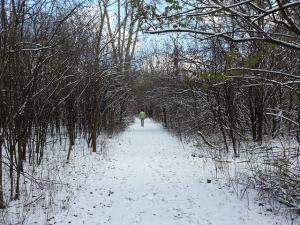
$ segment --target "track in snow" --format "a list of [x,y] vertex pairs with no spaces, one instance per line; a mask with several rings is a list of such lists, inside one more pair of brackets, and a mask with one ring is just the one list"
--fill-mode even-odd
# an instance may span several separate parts
[[158,124],[148,119],[145,120],[145,127],[141,128],[139,122],[136,118],[136,122],[117,138],[113,139],[113,148],[109,150],[107,162],[99,161],[94,164],[93,169],[84,182],[84,186],[75,192],[75,200],[68,212],[63,211],[59,214],[55,215],[57,224],[120,225],[213,225],[262,225],[283,224],[284,219],[276,220],[270,215],[264,215],[265,213],[257,204],[238,199],[226,189],[222,189],[215,183],[207,183],[206,178],[210,176],[210,172],[202,166],[200,161],[190,156],[191,147],[183,144],[167,132]]

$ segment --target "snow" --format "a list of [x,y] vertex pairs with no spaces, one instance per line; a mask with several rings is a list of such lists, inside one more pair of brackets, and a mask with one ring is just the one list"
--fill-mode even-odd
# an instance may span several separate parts
[[[214,179],[214,167],[205,162],[203,158],[193,157],[191,153],[195,151],[195,147],[181,142],[164,129],[161,125],[148,119],[145,120],[145,127],[141,127],[138,118],[123,134],[109,140],[105,157],[101,154],[87,154],[83,157],[78,153],[79,149],[74,150],[78,152],[72,154],[73,158],[63,171],[66,174],[60,177],[62,183],[69,183],[60,189],[55,191],[51,207],[46,207],[42,209],[31,210],[28,214],[28,221],[24,224],[43,224],[102,225],[106,224],[113,225],[237,225],[272,225],[289,224],[288,220],[282,215],[275,215],[261,207],[252,195],[247,199],[240,199],[231,191],[220,182]],[[206,182],[209,178],[211,183]]]

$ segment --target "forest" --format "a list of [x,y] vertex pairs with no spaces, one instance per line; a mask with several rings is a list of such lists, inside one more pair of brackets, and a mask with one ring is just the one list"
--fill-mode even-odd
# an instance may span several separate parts
[[36,176],[37,171],[48,170],[45,166],[51,158],[51,145],[63,145],[63,152],[59,153],[66,165],[71,165],[78,141],[85,142],[90,153],[101,154],[105,143],[125,131],[142,108],[148,117],[161,124],[168,131],[184,142],[196,142],[199,149],[212,157],[213,162],[223,167],[227,160],[244,160],[248,172],[246,177],[236,177],[235,183],[243,180],[245,186],[253,188],[268,200],[278,202],[296,214],[300,211],[300,0],[93,0],[1,0],[0,12],[0,209],[4,215],[13,202],[28,202],[23,205],[32,204],[31,186],[38,187],[45,181]]

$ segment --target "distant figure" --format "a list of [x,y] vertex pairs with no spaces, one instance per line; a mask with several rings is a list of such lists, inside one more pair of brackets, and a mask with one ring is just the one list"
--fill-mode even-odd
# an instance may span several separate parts
[[145,116],[146,116],[144,111],[142,109],[139,114],[139,117],[141,121],[141,126],[144,127],[144,122]]

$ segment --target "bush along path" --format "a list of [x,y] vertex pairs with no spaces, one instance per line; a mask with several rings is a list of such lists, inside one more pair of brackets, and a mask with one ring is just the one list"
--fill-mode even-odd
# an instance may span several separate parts
[[[162,126],[148,119],[145,120],[145,127],[140,127],[140,123],[138,118],[124,133],[110,140],[109,149],[105,159],[100,161],[98,157],[91,157],[90,168],[85,175],[75,174],[74,179],[70,179],[73,196],[67,207],[63,207],[58,211],[48,212],[46,221],[50,224],[102,225],[106,224],[117,225],[131,225],[135,224],[144,225],[259,225],[291,224],[282,214],[275,215],[267,210],[256,200],[254,194],[240,200],[229,188],[223,186],[213,178],[213,168],[201,158],[191,156],[195,148],[180,141],[164,130]],[[81,171],[85,165],[77,164],[77,171]]]

